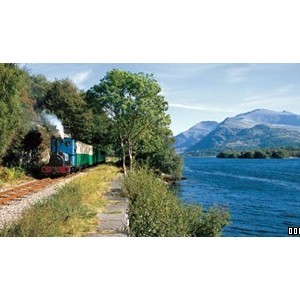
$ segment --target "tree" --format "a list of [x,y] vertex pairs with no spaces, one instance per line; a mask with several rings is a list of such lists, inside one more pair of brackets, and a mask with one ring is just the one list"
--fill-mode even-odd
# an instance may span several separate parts
[[94,96],[94,106],[100,113],[104,111],[108,114],[113,124],[115,130],[113,133],[120,149],[122,153],[122,160],[124,173],[126,174],[126,157],[129,157],[129,168],[132,169],[134,160],[140,149],[140,142],[143,141],[149,144],[155,137],[154,132],[157,132],[157,128],[166,128],[170,123],[170,119],[166,112],[168,107],[164,97],[160,95],[161,89],[152,75],[141,73],[134,73],[122,71],[115,69],[106,74],[106,76],[100,81],[99,85],[95,85],[88,93]]
[[27,96],[27,87],[26,80],[28,75],[25,71],[21,69],[15,64],[0,64],[0,157],[2,157],[6,152],[8,148],[14,141],[18,141],[26,132],[28,123],[28,115],[31,104]]
[[271,158],[283,158],[288,157],[288,154],[286,150],[284,149],[276,149],[278,150],[273,150],[271,156]]
[[254,152],[254,153],[253,157],[256,158],[262,159],[267,158],[267,157],[266,153],[262,150],[257,150],[255,151]]
[[62,121],[66,133],[71,133],[72,137],[80,140],[84,142],[91,143],[92,127],[92,111],[88,108],[83,95],[73,83],[73,82],[68,79],[64,79],[62,80],[56,80],[52,83],[45,96],[45,100],[44,104],[46,109],[47,109],[52,113],[56,114],[58,118]]
[[30,76],[29,85],[29,97],[35,101],[35,105],[37,109],[41,110],[46,107],[44,107],[45,98],[48,91],[51,86],[51,84],[44,75],[38,74],[39,75],[34,75]]
[[253,152],[249,151],[245,151],[247,152],[241,152],[241,154],[237,157],[240,158],[244,158],[248,159],[253,158]]
[[113,133],[114,129],[112,121],[103,109],[97,105],[97,101],[98,97],[96,94],[91,92],[91,90],[89,90],[84,94],[84,98],[89,108],[92,112],[92,132],[91,143],[95,146],[100,146],[104,149],[108,151],[113,143],[113,138],[114,134]]
[[175,153],[174,144],[174,139],[171,130],[167,127],[161,126],[157,126],[151,133],[151,137],[139,141],[138,149],[138,153],[135,159],[141,164],[147,164],[149,168],[153,169],[156,171],[169,174],[178,179],[182,177],[182,160],[181,156]]

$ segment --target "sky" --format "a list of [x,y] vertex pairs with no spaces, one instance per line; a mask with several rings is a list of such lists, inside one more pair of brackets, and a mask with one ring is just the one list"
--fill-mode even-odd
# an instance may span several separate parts
[[86,90],[99,82],[109,70],[116,68],[132,72],[142,72],[152,74],[162,88],[162,93],[169,104],[168,112],[171,117],[172,122],[170,127],[175,135],[187,130],[198,122],[210,120],[221,122],[227,117],[231,117],[238,114],[261,108],[278,111],[289,111],[300,115],[300,64],[246,64],[236,63],[232,64],[212,63],[162,63],[158,64],[152,63],[111,64],[107,63],[96,64],[86,63],[56,63],[33,64],[24,64],[31,74],[44,74],[48,80],[60,79],[68,77],[81,89]]

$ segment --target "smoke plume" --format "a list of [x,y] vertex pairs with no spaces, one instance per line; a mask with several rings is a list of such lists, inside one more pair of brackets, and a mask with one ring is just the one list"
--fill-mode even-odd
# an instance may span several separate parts
[[64,128],[62,123],[58,118],[56,115],[48,113],[49,112],[43,111],[41,115],[42,118],[46,126],[54,137],[63,139],[64,137]]

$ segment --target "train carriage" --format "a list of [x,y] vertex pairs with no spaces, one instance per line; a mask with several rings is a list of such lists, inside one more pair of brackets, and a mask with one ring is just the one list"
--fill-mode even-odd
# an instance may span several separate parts
[[76,140],[69,137],[62,139],[54,138],[54,136],[51,140],[50,150],[51,152],[49,163],[41,168],[42,174],[48,176],[62,175],[66,175],[79,170],[105,161],[105,152],[98,148],[93,149],[93,146],[86,144]]
[[90,145],[88,145],[78,141],[76,141],[75,144],[75,166],[81,168],[81,167],[85,167],[93,165],[93,147]]
[[105,150],[104,152],[101,148],[97,147],[94,147],[93,152],[93,164],[95,165],[99,163],[105,162],[106,160],[106,155]]

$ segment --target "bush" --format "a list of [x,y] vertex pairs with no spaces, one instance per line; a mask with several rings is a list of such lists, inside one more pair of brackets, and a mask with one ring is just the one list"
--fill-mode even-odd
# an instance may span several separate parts
[[180,155],[175,153],[174,149],[170,148],[169,149],[159,150],[154,152],[144,153],[137,156],[136,161],[137,159],[137,164],[141,166],[146,165],[151,169],[159,171],[159,172],[168,174],[175,177],[176,179],[180,179],[182,177],[182,173],[183,161]]
[[17,181],[22,180],[28,179],[23,169],[18,167],[11,168],[5,167],[0,167],[0,188],[3,184],[8,183],[13,183]]
[[0,179],[2,179],[4,181],[9,181],[13,180],[20,179],[25,176],[25,173],[23,169],[15,167],[16,168],[10,168],[4,167],[0,169]]
[[130,235],[143,237],[154,236],[158,237],[169,236],[220,236],[224,226],[228,225],[229,219],[229,214],[226,210],[216,207],[210,208],[207,212],[203,212],[201,205],[186,205],[180,200],[170,190],[165,183],[155,176],[153,172],[144,168],[142,168],[128,174],[123,181],[123,188],[125,195],[130,199],[129,208],[129,217]]

